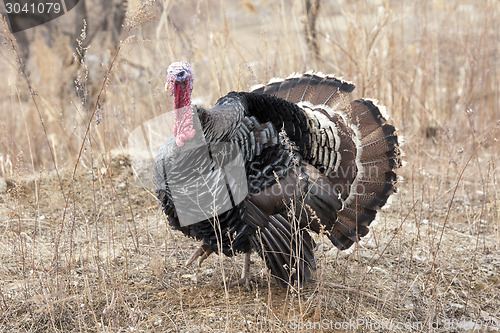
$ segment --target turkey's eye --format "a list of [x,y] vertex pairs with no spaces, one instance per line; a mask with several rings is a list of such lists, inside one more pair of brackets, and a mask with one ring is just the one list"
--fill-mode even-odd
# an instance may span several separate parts
[[181,71],[178,73],[178,77],[180,78],[184,78],[185,74],[186,74],[185,71]]

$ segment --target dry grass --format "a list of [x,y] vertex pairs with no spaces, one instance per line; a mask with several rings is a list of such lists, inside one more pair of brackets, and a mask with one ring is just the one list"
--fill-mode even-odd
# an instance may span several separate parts
[[[62,47],[49,47],[39,38],[29,61],[30,75],[28,80],[18,70],[16,55],[5,34],[0,52],[0,134],[0,172],[7,184],[0,197],[0,331],[63,331],[272,332],[293,331],[294,325],[321,322],[326,329],[302,327],[303,331],[333,331],[336,323],[365,321],[363,326],[347,330],[381,331],[380,323],[413,323],[414,327],[399,327],[401,331],[448,331],[448,325],[482,323],[481,332],[500,326],[499,231],[500,81],[500,8],[495,1],[363,1],[322,2],[316,22],[319,51],[318,61],[311,61],[304,37],[305,16],[301,1],[203,1],[165,3],[163,7],[153,4],[131,12],[118,56],[109,55],[105,67],[89,63],[80,66],[80,87],[89,87],[90,106],[82,105],[70,86],[77,68],[64,67]],[[253,257],[252,271],[259,279],[252,291],[224,287],[221,281],[241,270],[241,260],[211,256],[202,267],[185,268],[182,263],[197,244],[170,230],[151,192],[138,186],[132,178],[129,159],[123,155],[127,136],[137,125],[172,108],[172,102],[163,91],[166,68],[172,60],[189,59],[196,74],[194,94],[207,106],[230,90],[246,90],[253,84],[266,82],[272,77],[312,69],[342,76],[356,83],[355,97],[375,97],[385,104],[405,140],[407,166],[400,172],[404,178],[390,208],[383,210],[368,236],[348,254],[338,252],[324,239],[318,238],[319,267],[313,282],[301,290],[287,292],[270,280],[259,257]],[[89,56],[106,53],[97,45],[90,45]]]

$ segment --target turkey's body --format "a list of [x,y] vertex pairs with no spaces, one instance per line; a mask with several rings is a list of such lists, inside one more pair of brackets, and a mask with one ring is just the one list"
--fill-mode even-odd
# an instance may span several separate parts
[[[349,104],[344,101],[355,86],[332,77],[315,74],[305,74],[268,84],[248,93],[233,92],[220,99],[212,110],[192,107],[193,114],[198,116],[202,130],[197,132],[196,137],[206,139],[206,146],[178,147],[173,139],[166,140],[155,161],[155,179],[158,196],[173,228],[181,231],[186,235],[203,241],[204,247],[229,256],[256,250],[265,261],[272,274],[283,284],[306,281],[315,267],[314,243],[308,231],[324,232],[338,249],[345,249],[368,232],[368,226],[393,191],[396,176],[393,170],[400,166],[400,156],[395,128],[387,124],[380,108],[371,100],[358,100]],[[199,196],[223,197],[220,190],[210,178],[220,177],[219,169],[236,157],[243,158],[246,191],[243,200],[235,200],[234,194],[217,201],[219,205],[231,207],[221,213],[202,212],[207,217],[187,226],[179,216],[180,208],[184,215],[201,207],[182,208],[176,203],[172,188],[191,183],[203,175],[206,190],[203,194],[197,189]]]

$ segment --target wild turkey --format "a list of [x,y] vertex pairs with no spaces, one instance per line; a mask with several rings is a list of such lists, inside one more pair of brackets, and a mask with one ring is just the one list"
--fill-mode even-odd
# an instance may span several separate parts
[[[214,108],[207,110],[191,104],[191,92],[193,88],[193,72],[188,62],[176,62],[169,65],[166,88],[175,98],[175,116],[174,135],[162,145],[155,160],[155,179],[158,197],[172,227],[204,242],[187,263],[189,264],[199,257],[201,262],[213,252],[233,256],[238,253],[246,253],[242,279],[247,283],[249,275],[250,251],[255,250],[262,257],[273,275],[284,285],[297,282],[301,284],[308,280],[316,266],[314,255],[315,244],[309,232],[324,233],[338,249],[345,250],[361,237],[367,235],[369,225],[395,189],[396,174],[394,170],[400,166],[401,160],[396,129],[387,123],[384,109],[373,100],[360,99],[350,103],[345,102],[354,85],[331,76],[318,73],[295,74],[285,79],[273,79],[269,84],[255,88],[250,92],[231,92],[218,100]],[[242,177],[227,177],[222,169],[240,156]]]

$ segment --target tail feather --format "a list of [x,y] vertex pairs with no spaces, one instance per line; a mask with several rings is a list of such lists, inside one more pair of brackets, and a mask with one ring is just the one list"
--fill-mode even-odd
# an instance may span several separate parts
[[[395,188],[396,176],[396,175],[393,171],[391,172],[377,172],[380,171],[375,169],[369,170],[371,169],[365,169],[363,174],[362,177],[357,181],[359,182],[363,182],[384,183],[389,183],[391,184],[393,188]],[[400,161],[397,162],[401,163]]]
[[[394,169],[399,167],[401,163],[400,163],[399,159],[395,158],[382,158],[380,159],[367,162],[362,162],[360,163],[366,171],[370,174],[374,174],[390,172]],[[397,154],[393,155],[397,156]]]
[[336,78],[332,76],[326,76],[316,88],[316,96],[308,101],[315,105],[326,105],[332,107],[338,104],[344,103],[347,95],[353,91],[355,87],[352,83],[341,80]]
[[[358,211],[364,208],[376,210],[380,209],[386,202],[388,197],[380,193],[374,193],[370,194],[362,193],[357,193],[352,196],[352,199],[348,206],[351,207],[351,205],[356,205],[357,209],[353,209]],[[375,217],[374,215],[372,219]]]
[[[388,125],[384,125],[384,126],[371,133],[370,135],[375,132],[380,136],[375,137],[370,141],[366,143],[361,142],[361,147],[363,150],[361,161],[366,162],[379,156],[384,155],[388,157],[395,157],[395,154],[398,153],[395,148],[398,144],[398,139],[395,133],[395,127]],[[383,132],[385,127],[386,133],[379,133],[381,128]]]
[[397,140],[397,136],[395,133],[396,130],[394,126],[388,124],[384,124],[384,125],[377,128],[373,131],[365,136],[361,138],[361,143],[362,147],[364,147],[370,144],[370,143],[385,139],[391,139],[395,137]]
[[371,133],[384,124],[386,120],[383,114],[382,109],[377,106],[373,100],[365,99],[359,99],[351,103],[349,108],[345,111],[351,123],[355,125],[360,132],[361,138],[366,136]]
[[312,77],[309,75],[302,75],[296,79],[283,81],[280,85],[280,87],[277,93],[277,97],[282,98],[291,102],[296,103],[300,102],[303,99],[311,85],[310,85]]
[[367,227],[356,224],[356,220],[353,220],[349,217],[347,217],[343,214],[339,214],[336,227],[330,234],[329,238],[335,246],[341,250],[347,249],[356,241],[360,238],[364,236],[369,232]]
[[[367,196],[378,198],[377,195],[382,194],[386,195],[381,195],[381,199],[385,198],[394,193],[394,182],[381,182],[362,179],[358,181],[356,193],[361,193]],[[364,202],[365,205],[369,205],[370,209],[375,209],[371,207],[373,200],[368,202]],[[381,202],[385,203],[385,199]],[[360,195],[358,194],[358,199]]]
[[[346,206],[338,215],[349,220],[351,222],[347,226],[354,230],[358,226],[368,226],[371,221],[375,218],[376,212],[375,210],[365,207],[360,204],[356,206],[352,204]],[[349,237],[353,235],[349,234],[345,235]]]
[[298,103],[302,101],[308,101],[314,105],[321,105],[319,104],[332,105],[344,96],[352,92],[355,86],[351,83],[342,80],[329,75],[325,75],[321,73],[306,73],[291,76],[285,79],[274,79],[268,84],[252,90],[253,93],[272,95],[294,103]]

